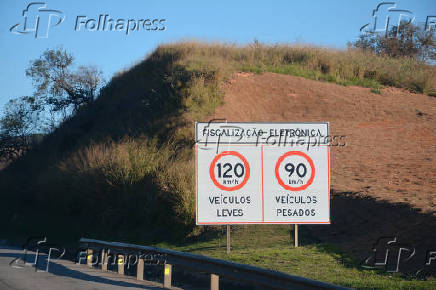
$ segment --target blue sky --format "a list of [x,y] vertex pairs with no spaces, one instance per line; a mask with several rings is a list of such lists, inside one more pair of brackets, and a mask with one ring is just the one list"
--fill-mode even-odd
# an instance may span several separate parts
[[[22,12],[31,1],[9,0],[1,0],[0,5],[0,107],[12,97],[33,94],[32,81],[25,76],[25,69],[31,60],[39,57],[44,50],[61,46],[74,55],[76,64],[96,65],[103,70],[107,79],[120,70],[126,69],[142,59],[158,45],[163,43],[194,39],[198,40],[228,42],[239,44],[249,43],[255,39],[267,43],[304,43],[345,49],[347,41],[353,41],[359,36],[359,27],[371,21],[371,12],[381,1],[312,0],[288,1],[181,1],[87,1],[81,0],[71,1],[55,0],[45,1],[47,8],[61,11],[65,17],[63,23],[55,27],[51,27],[47,38],[36,39],[32,33],[20,35],[9,32],[12,26],[23,21]],[[77,16],[98,19],[100,14],[109,14],[112,19],[165,19],[166,30],[162,31],[135,31],[127,35],[123,32],[115,31],[74,31]],[[412,11],[417,21],[424,22],[427,16],[436,14],[436,0],[408,1],[395,1],[398,8]]]

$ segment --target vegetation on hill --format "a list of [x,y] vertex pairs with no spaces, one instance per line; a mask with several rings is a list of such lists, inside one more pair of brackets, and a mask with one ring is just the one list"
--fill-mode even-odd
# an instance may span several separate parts
[[144,60],[130,69],[115,76],[101,92],[99,97],[92,103],[78,108],[76,113],[45,138],[44,142],[1,172],[0,181],[2,203],[5,226],[10,232],[30,234],[60,232],[75,238],[89,232],[95,237],[111,236],[136,241],[173,236],[197,234],[199,229],[194,226],[193,164],[194,122],[204,120],[222,102],[221,83],[237,71],[272,72],[290,74],[347,85],[351,84],[377,88],[382,85],[390,85],[433,95],[436,82],[436,68],[409,58],[391,58],[353,50],[341,51],[311,47],[295,47],[283,45],[266,46],[257,43],[243,47],[229,45],[190,43],[177,43],[160,46]]
[[[1,223],[3,235],[20,239],[35,235],[48,235],[50,239],[62,242],[78,240],[81,236],[103,239],[136,242],[160,242],[173,239],[191,241],[203,231],[208,227],[194,227],[194,164],[193,160],[194,122],[204,120],[223,102],[221,84],[238,71],[283,73],[346,85],[358,85],[375,89],[385,86],[393,86],[436,96],[436,68],[411,58],[392,58],[352,49],[343,51],[320,48],[279,45],[263,45],[256,43],[242,47],[217,44],[179,43],[160,46],[143,60],[128,70],[118,74],[102,89],[98,98],[83,106],[76,106],[74,114],[67,119],[38,145],[0,172]],[[249,263],[348,286],[364,287],[369,279],[374,287],[394,287],[400,283],[405,287],[422,285],[396,277],[379,276],[372,272],[363,274],[347,257],[318,245],[292,250],[271,248],[265,249],[267,255],[258,255],[243,242],[229,258],[236,261]],[[298,265],[296,260],[289,260],[287,264],[280,265],[266,257],[278,256],[316,259],[329,270],[312,272],[314,262]],[[164,244],[183,250],[191,250],[223,258],[223,253],[198,249],[216,242],[215,238],[204,243],[188,245]],[[260,239],[266,243],[275,242],[262,237],[278,237],[280,246],[287,244],[282,238],[289,233],[287,229],[268,227]],[[241,241],[253,241],[253,235],[241,235]]]
[[315,242],[313,238],[309,238],[309,233],[304,231],[300,241],[304,245],[297,248],[293,247],[293,242],[290,238],[289,225],[244,225],[242,226],[232,226],[231,244],[232,248],[230,254],[226,254],[226,240],[225,231],[219,232],[213,237],[203,238],[182,243],[162,243],[155,245],[159,247],[170,248],[180,251],[195,253],[222,259],[226,259],[240,263],[247,264],[326,282],[356,289],[432,289],[436,287],[436,280],[425,281],[414,279],[410,276],[406,276],[399,273],[387,273],[379,269],[370,269],[362,270],[362,261],[357,260],[333,246]]
[[434,27],[428,26],[427,25],[423,26],[406,21],[402,21],[400,25],[395,25],[391,27],[383,33],[379,31],[377,32],[373,30],[365,31],[360,35],[358,40],[349,44],[361,50],[371,52],[379,55],[383,55],[391,57],[407,57],[429,62],[430,63],[436,61],[436,40]]

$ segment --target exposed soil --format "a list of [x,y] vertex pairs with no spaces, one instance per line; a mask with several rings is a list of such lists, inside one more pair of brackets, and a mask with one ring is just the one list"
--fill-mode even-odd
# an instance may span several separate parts
[[334,191],[332,205],[332,224],[328,226],[311,226],[320,239],[339,244],[360,257],[370,254],[373,243],[381,236],[396,236],[403,242],[410,244],[424,252],[434,245],[436,251],[436,98],[420,94],[414,94],[397,88],[383,88],[380,94],[371,93],[369,88],[351,86],[346,87],[330,83],[309,80],[299,77],[269,73],[259,75],[247,73],[237,73],[234,78],[223,86],[225,94],[223,106],[219,107],[211,118],[224,118],[230,121],[244,121],[248,122],[261,121],[330,121],[331,135],[345,135],[346,146],[331,146],[331,186]]

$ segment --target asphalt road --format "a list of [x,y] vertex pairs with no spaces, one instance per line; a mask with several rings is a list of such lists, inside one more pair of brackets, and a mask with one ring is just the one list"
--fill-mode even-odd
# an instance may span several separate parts
[[[161,289],[163,284],[149,281],[138,281],[133,277],[124,276],[113,272],[104,272],[98,269],[94,269],[90,268],[85,265],[80,265],[68,260],[58,260],[50,261],[49,272],[43,272],[35,271],[35,267],[29,264],[24,264],[22,260],[17,258],[23,258],[23,250],[2,246],[0,248],[0,289],[24,290],[25,289],[42,289],[46,290],[59,289],[67,290],[68,289]],[[44,271],[46,266],[44,257],[42,257],[38,269]],[[27,261],[34,261],[35,253],[31,253],[27,257]],[[11,263],[16,258],[15,262]]]

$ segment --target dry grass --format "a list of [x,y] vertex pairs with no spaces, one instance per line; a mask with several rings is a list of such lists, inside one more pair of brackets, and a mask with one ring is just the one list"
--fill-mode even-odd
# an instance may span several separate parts
[[58,168],[66,173],[83,175],[98,172],[104,177],[106,183],[110,186],[128,186],[137,183],[148,175],[153,174],[162,169],[168,162],[168,156],[171,156],[171,152],[168,152],[170,146],[163,146],[160,150],[157,145],[157,140],[146,141],[142,139],[136,140],[129,138],[125,138],[117,142],[110,140],[104,143],[98,143],[92,144],[72,153],[69,157],[63,160],[59,163]]
[[318,80],[330,81],[345,85],[351,84],[372,87],[376,87],[380,85],[393,86],[410,90],[419,93],[436,94],[436,68],[410,58],[393,58],[366,53],[352,49],[343,51],[324,48],[283,45],[268,45],[256,44],[240,47],[233,45],[191,43],[193,42],[163,46],[157,49],[174,50],[179,51],[188,67],[203,67],[216,70],[223,74],[237,70],[249,71],[261,73],[266,71],[296,75]]
[[[313,79],[333,82],[345,85],[358,85],[370,87],[377,91],[381,85],[390,85],[428,94],[435,94],[436,73],[435,68],[411,59],[394,59],[361,53],[353,50],[341,51],[312,47],[296,47],[285,45],[266,45],[256,44],[240,47],[234,45],[208,44],[186,42],[160,46],[142,62],[114,77],[93,105],[80,111],[46,139],[39,150],[32,152],[2,172],[0,179],[0,187],[5,199],[21,202],[17,196],[31,197],[41,204],[52,198],[52,208],[60,221],[92,220],[82,227],[92,232],[110,233],[112,238],[120,237],[137,241],[152,236],[152,230],[161,231],[164,224],[177,229],[185,236],[194,230],[193,157],[193,122],[203,120],[222,103],[221,83],[237,71],[272,72],[297,75]],[[12,205],[5,210],[5,214],[26,216],[26,208],[17,209],[20,205]],[[141,231],[145,226],[148,230],[148,236]]]

